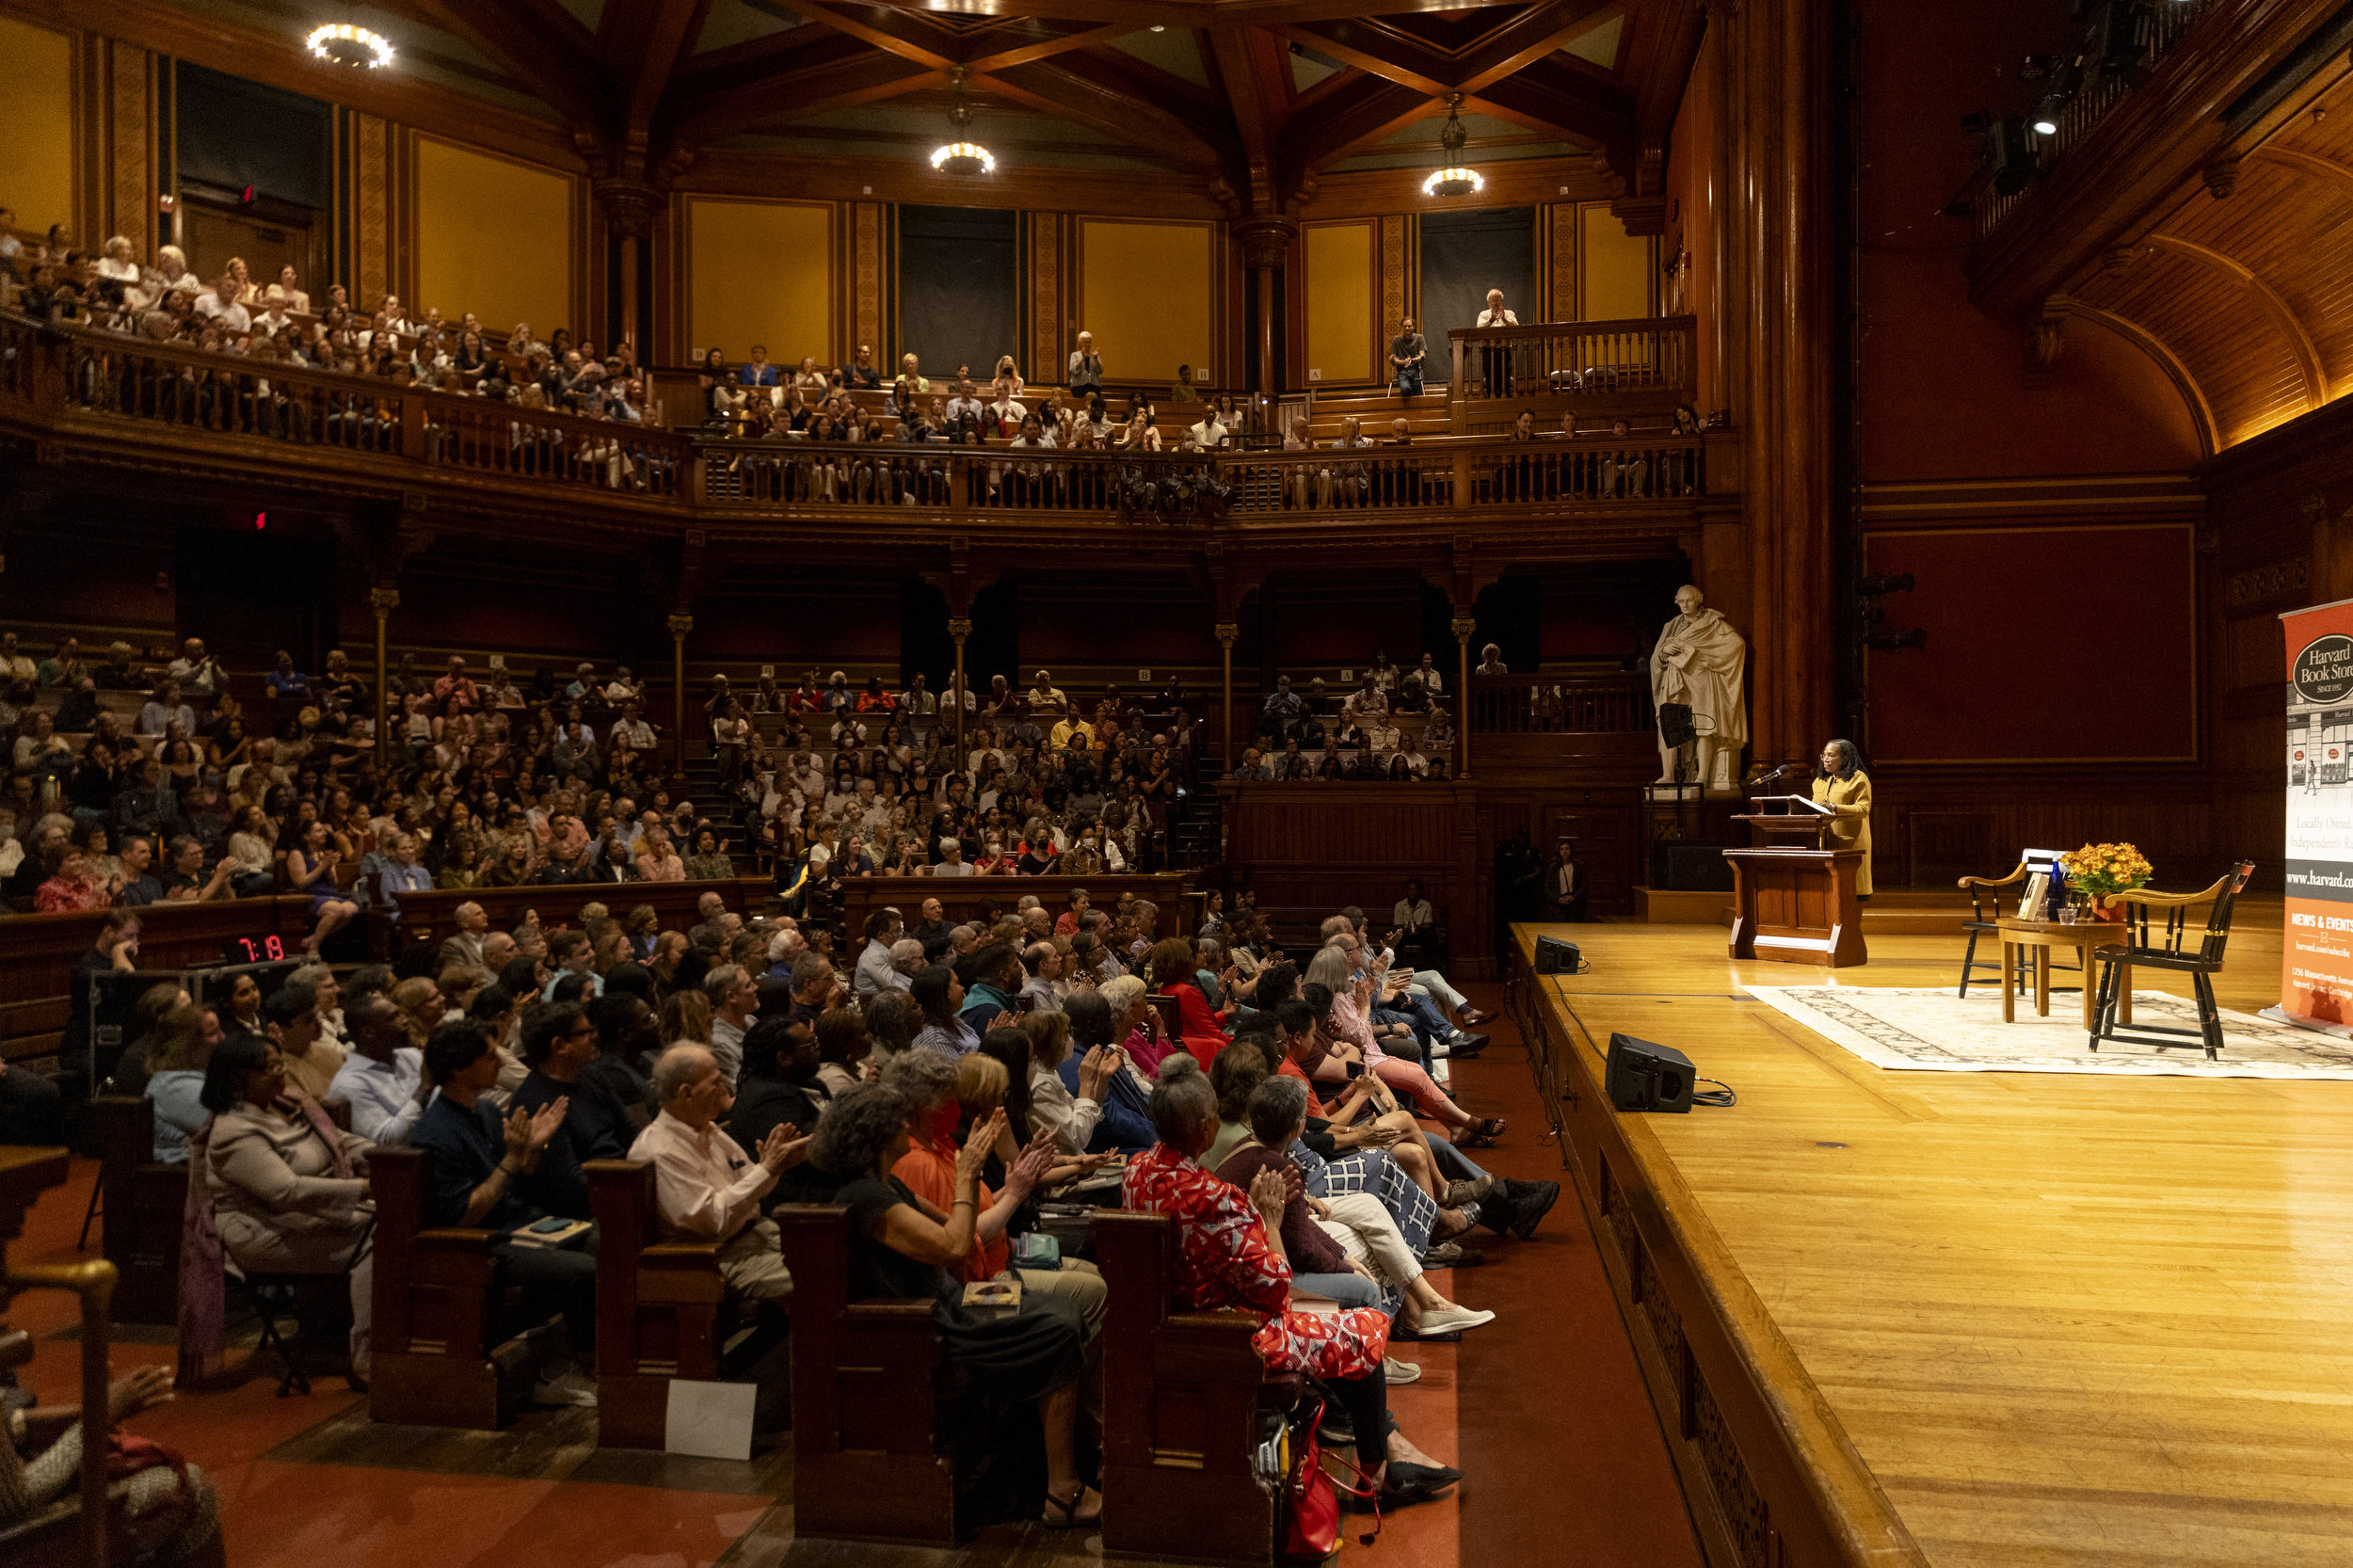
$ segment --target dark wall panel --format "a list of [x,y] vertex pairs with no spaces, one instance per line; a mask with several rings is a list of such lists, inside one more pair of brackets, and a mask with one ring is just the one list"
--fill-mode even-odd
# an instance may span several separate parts
[[331,106],[323,102],[183,63],[177,66],[176,126],[181,177],[239,191],[250,185],[258,195],[324,210],[332,204]]
[[1420,325],[1432,348],[1432,366],[1447,365],[1446,333],[1452,328],[1472,328],[1491,287],[1504,290],[1507,307],[1524,324],[1541,319],[1535,308],[1536,209],[1518,207],[1424,215],[1419,223],[1420,270]]
[[[971,364],[976,381],[985,382],[1000,356],[1012,351],[1019,362],[1016,215],[1014,211],[904,205],[898,209],[899,351],[918,352],[928,376],[952,376],[958,364]],[[1038,375],[1037,368],[1024,365],[1025,374]]]

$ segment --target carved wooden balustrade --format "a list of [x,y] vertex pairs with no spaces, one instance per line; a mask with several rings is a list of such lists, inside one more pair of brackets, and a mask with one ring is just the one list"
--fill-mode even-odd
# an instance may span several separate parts
[[[1300,531],[1337,522],[1471,525],[1625,514],[1642,532],[1680,537],[1716,475],[1731,475],[1730,433],[1593,436],[1523,443],[1459,437],[1315,451],[1091,452],[887,440],[840,444],[775,437],[748,440],[578,418],[371,378],[295,368],[0,314],[0,431],[36,441],[43,464],[136,467],[213,481],[261,480],[527,520],[609,513],[618,527],[672,534],[707,523],[753,538],[763,525],[855,519],[864,531],[1006,524],[1087,533],[1152,524],[1166,530]],[[1624,375],[1664,388],[1687,375],[1689,322],[1556,341],[1609,349]]]
[[1634,404],[1669,408],[1694,399],[1697,317],[1688,316],[1538,324],[1489,328],[1454,328],[1449,332],[1451,360],[1449,398],[1461,431],[1467,403],[1561,396],[1570,409],[1585,404],[1605,414]]

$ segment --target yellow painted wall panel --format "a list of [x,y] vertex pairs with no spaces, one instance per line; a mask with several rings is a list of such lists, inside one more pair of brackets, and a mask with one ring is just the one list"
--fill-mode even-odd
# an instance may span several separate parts
[[1307,225],[1305,231],[1304,325],[1309,379],[1323,385],[1373,382],[1377,374],[1373,344],[1384,325],[1375,320],[1374,270],[1375,223],[1369,221]]
[[1656,278],[1654,239],[1628,237],[1621,221],[1610,214],[1607,203],[1585,203],[1580,209],[1580,319],[1599,321],[1653,316]]
[[1212,226],[1206,223],[1156,223],[1081,218],[1079,328],[1092,332],[1110,378],[1152,381],[1173,378],[1180,363],[1216,374],[1212,311],[1214,250]]
[[[13,207],[17,228],[39,234],[55,223],[73,223],[72,45],[66,36],[0,16],[0,104],[6,105],[6,132],[0,135],[0,201]],[[88,236],[76,235],[77,242],[92,244]]]
[[574,199],[570,176],[421,136],[416,145],[416,299],[408,302],[417,312],[437,307],[447,320],[473,312],[494,332],[504,333],[519,322],[528,322],[540,338],[559,326],[579,331],[578,302],[572,297]]
[[767,347],[771,360],[790,365],[809,355],[826,367],[840,363],[834,211],[831,204],[689,198],[686,208],[689,344],[697,360],[709,347],[720,347],[731,363],[744,361],[754,343]]

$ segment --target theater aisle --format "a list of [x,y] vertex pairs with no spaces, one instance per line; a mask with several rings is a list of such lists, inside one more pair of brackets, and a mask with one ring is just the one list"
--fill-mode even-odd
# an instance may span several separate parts
[[[187,1394],[131,1423],[136,1431],[182,1449],[211,1476],[223,1499],[230,1560],[244,1568],[408,1568],[424,1552],[451,1568],[591,1568],[645,1563],[745,1568],[783,1562],[792,1543],[788,1453],[777,1451],[750,1465],[597,1450],[587,1412],[536,1412],[500,1434],[377,1426],[337,1376],[319,1377],[310,1396],[277,1400],[273,1367],[221,1391]],[[1356,1560],[1450,1568],[1516,1561],[1570,1562],[1584,1568],[1697,1568],[1699,1559],[1668,1458],[1574,1193],[1564,1194],[1531,1242],[1485,1238],[1486,1264],[1438,1276],[1449,1296],[1499,1316],[1455,1345],[1401,1344],[1399,1354],[1425,1368],[1420,1383],[1393,1390],[1399,1419],[1419,1445],[1467,1472],[1457,1497],[1394,1515],[1372,1548],[1350,1547]],[[1500,1016],[1484,1056],[1453,1068],[1457,1092],[1472,1109],[1509,1120],[1504,1144],[1478,1156],[1490,1171],[1527,1180],[1561,1176],[1518,1036]],[[1098,1556],[1095,1539],[998,1529],[959,1554],[828,1544],[816,1557],[840,1568],[959,1568],[1016,1559],[1028,1568],[1073,1568]],[[27,1292],[10,1311],[37,1342],[25,1381],[49,1401],[76,1399],[79,1356],[70,1297]],[[98,1166],[77,1159],[69,1183],[43,1195],[11,1257],[27,1262],[70,1262]],[[174,1363],[171,1330],[122,1325],[114,1334],[114,1368]],[[1477,987],[1481,1004],[1499,1006],[1499,987]]]
[[[1594,1243],[1548,1130],[1523,1045],[1495,984],[1465,987],[1475,1004],[1498,1015],[1481,1027],[1492,1042],[1479,1059],[1453,1066],[1453,1091],[1469,1111],[1508,1120],[1503,1142],[1474,1156],[1490,1173],[1521,1180],[1563,1180],[1564,1192],[1530,1242],[1487,1238],[1484,1265],[1440,1275],[1440,1286],[1458,1303],[1498,1313],[1496,1322],[1466,1334],[1459,1346],[1406,1345],[1401,1353],[1427,1366],[1423,1384],[1398,1391],[1404,1397],[1441,1378],[1454,1403],[1456,1448],[1449,1459],[1466,1473],[1458,1501],[1400,1514],[1382,1548],[1418,1546],[1411,1561],[1438,1563],[1449,1544],[1463,1568],[1500,1563],[1563,1563],[1584,1568],[1698,1568],[1702,1560],[1686,1508]],[[1453,1515],[1450,1528],[1436,1530],[1439,1508]],[[1400,1399],[1401,1420],[1412,1420],[1413,1400]]]

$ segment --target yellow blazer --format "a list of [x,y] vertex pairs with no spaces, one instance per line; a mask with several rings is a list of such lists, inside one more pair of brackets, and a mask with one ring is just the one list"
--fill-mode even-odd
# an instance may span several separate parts
[[1871,787],[1867,776],[1859,770],[1847,779],[1818,778],[1812,785],[1812,799],[1833,806],[1836,814],[1821,823],[1820,846],[1829,850],[1861,850],[1863,858],[1857,869],[1856,890],[1860,896],[1872,893]]

